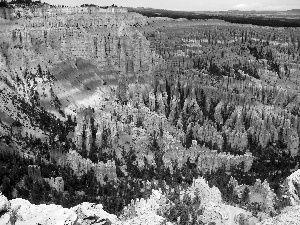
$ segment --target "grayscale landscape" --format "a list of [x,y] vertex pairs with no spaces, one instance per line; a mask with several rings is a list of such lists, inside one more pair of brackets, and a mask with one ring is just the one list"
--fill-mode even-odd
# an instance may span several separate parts
[[191,0],[184,2],[175,1],[167,8],[158,2],[124,0],[124,6],[118,6],[121,1],[107,2],[60,1],[0,0],[0,225],[171,225],[300,225],[300,155],[299,148],[300,126],[300,3],[295,0],[287,0],[285,4],[263,0],[267,4],[231,0],[218,4],[216,0],[207,3]]

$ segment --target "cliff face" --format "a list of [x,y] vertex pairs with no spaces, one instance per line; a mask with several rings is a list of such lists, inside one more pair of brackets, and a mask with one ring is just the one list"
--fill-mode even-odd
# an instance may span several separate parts
[[14,13],[12,9],[6,8],[0,8],[0,18],[7,19],[5,20],[10,20],[14,18]]
[[151,54],[148,40],[134,27],[143,25],[146,21],[143,17],[137,14],[117,10],[109,12],[92,10],[75,13],[68,13],[52,9],[50,17],[47,10],[41,10],[32,17],[22,17],[22,19],[16,20],[16,24],[12,26],[6,26],[1,35],[1,52],[0,56],[1,70],[5,72],[5,82],[11,86],[23,97],[34,104],[40,105],[49,110],[54,110],[60,107],[64,108],[73,103],[72,111],[78,104],[87,105],[94,103],[103,97],[108,88],[103,84],[116,84],[120,73],[127,75],[132,81],[142,74],[146,78],[155,65],[154,60],[157,56]]

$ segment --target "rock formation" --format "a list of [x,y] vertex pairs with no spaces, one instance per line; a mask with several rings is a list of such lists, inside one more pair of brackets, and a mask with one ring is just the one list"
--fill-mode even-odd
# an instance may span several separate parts
[[9,201],[2,195],[0,195],[0,220],[1,224],[10,225],[17,224],[15,225],[28,224],[45,224],[50,225],[67,224],[72,225],[83,224],[87,225],[96,224],[102,224],[106,222],[113,224],[122,224],[116,216],[108,213],[104,211],[101,204],[94,204],[85,202],[70,209],[67,209],[57,205],[52,204],[48,205],[43,204],[39,205],[32,205],[29,201],[22,199],[17,198]]
[[[145,200],[137,200],[135,207],[138,213],[134,218],[120,219],[115,215],[105,212],[101,204],[96,204],[84,202],[70,209],[63,208],[62,206],[52,205],[54,204],[46,205],[43,204],[39,205],[34,205],[27,201],[19,198],[9,201],[2,195],[0,195],[0,220],[1,224],[11,225],[16,224],[16,225],[27,224],[49,224],[53,225],[64,224],[75,225],[82,224],[86,225],[99,224],[106,224],[106,223],[118,225],[141,224],[161,224],[166,219],[156,214],[161,206],[161,205],[165,203],[161,197],[162,196],[160,191],[155,190],[147,201]],[[173,223],[167,222],[170,225]]]
[[11,225],[14,224],[55,224],[76,224],[77,216],[75,212],[69,209],[66,209],[61,206],[53,205],[32,205],[29,201],[21,199],[14,199],[10,201],[11,205],[7,212],[0,217],[0,222],[2,219],[3,224]]
[[277,216],[273,217],[275,218],[270,218],[266,219],[259,223],[256,224],[261,225],[272,225],[291,224],[298,224],[300,219],[300,208],[298,204],[297,206],[293,206],[287,207]]
[[85,202],[70,209],[73,211],[77,214],[77,219],[76,224],[88,225],[95,224],[104,224],[105,222],[113,224],[117,224],[118,220],[117,216],[108,213],[104,211],[102,205],[100,204],[94,204]]
[[286,200],[288,205],[295,206],[300,204],[300,183],[299,185],[300,179],[300,170],[297,170],[288,177],[287,177],[282,185],[281,189],[282,193],[282,197]]
[[60,193],[64,192],[64,181],[62,177],[58,177],[54,178],[52,176],[49,180],[49,178],[44,178],[45,181],[49,184],[51,188],[53,188],[58,192],[62,192]]
[[61,157],[58,162],[58,165],[65,166],[67,166],[71,168],[76,176],[80,177],[84,174],[86,174],[89,170],[93,170],[95,173],[96,178],[98,182],[103,182],[104,177],[107,176],[109,180],[114,179],[117,177],[116,173],[116,169],[115,162],[113,161],[108,160],[106,164],[100,161],[99,163],[94,163],[89,159],[82,158],[76,151],[72,150],[69,151],[69,152]]
[[[0,54],[0,58],[3,63],[1,69],[6,71],[7,75],[6,79],[24,98],[44,107],[48,110],[66,106],[76,102],[71,108],[85,103],[82,98],[89,98],[92,102],[91,94],[95,94],[94,99],[103,99],[103,92],[98,92],[97,88],[105,89],[103,85],[104,81],[109,84],[114,83],[117,79],[119,71],[132,78],[134,74],[149,74],[155,65],[154,61],[155,55],[151,54],[148,41],[135,27],[146,23],[145,18],[138,14],[126,12],[126,9],[114,8],[105,9],[97,8],[38,8],[32,12],[32,8],[25,9],[13,8],[22,19],[18,21],[18,25],[6,29],[1,35],[1,40],[6,49]],[[24,15],[24,13],[33,14],[30,16]]]
[[42,177],[40,169],[40,167],[36,165],[29,165],[28,168],[28,176],[34,180],[37,181],[42,181]]

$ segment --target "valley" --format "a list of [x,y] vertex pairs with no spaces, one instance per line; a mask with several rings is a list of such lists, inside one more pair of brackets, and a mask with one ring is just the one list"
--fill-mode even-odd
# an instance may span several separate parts
[[[251,13],[231,12],[227,14],[214,12],[195,12],[187,13],[145,8],[101,7],[97,6],[65,7],[36,2],[27,4],[11,4],[0,7],[0,224],[209,224],[231,225],[252,224],[299,224],[300,185],[299,152],[300,120],[299,104],[300,46],[300,33],[296,10],[278,13]],[[251,19],[246,23],[235,19],[246,14]],[[260,23],[250,22],[255,17]]]

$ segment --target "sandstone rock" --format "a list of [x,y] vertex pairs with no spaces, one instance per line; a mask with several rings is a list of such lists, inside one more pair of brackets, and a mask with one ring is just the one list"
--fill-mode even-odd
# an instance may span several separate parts
[[283,198],[285,198],[288,202],[290,205],[294,206],[300,204],[300,170],[297,170],[288,177],[285,180],[283,185],[282,186]]
[[0,192],[0,214],[7,212],[10,208],[10,203],[6,197]]
[[256,224],[259,225],[298,225],[300,220],[300,207],[298,204],[297,206],[293,206],[287,207],[277,216],[273,218],[266,219],[259,223]]
[[103,210],[103,206],[100,204],[96,204],[85,202],[70,209],[72,210],[77,214],[78,218],[77,223],[81,225],[89,225],[93,224],[98,225],[102,224],[107,221],[112,223],[115,224],[118,220],[117,216],[108,213]]
[[11,217],[9,213],[7,213],[3,215],[0,217],[0,224],[3,225],[13,225],[11,222]]
[[10,201],[12,210],[16,216],[17,220],[15,225],[22,225],[27,224],[36,225],[40,224],[47,225],[76,225],[77,216],[75,212],[69,209],[63,208],[62,206],[54,205],[43,205],[45,204],[37,205],[32,205],[29,201],[22,199],[18,198]]
[[59,159],[58,164],[61,166],[68,166],[73,170],[75,175],[78,177],[80,177],[88,172],[89,170],[93,169],[95,173],[96,178],[98,182],[102,182],[106,174],[110,180],[111,180],[117,177],[116,172],[116,168],[115,161],[113,160],[108,160],[105,164],[101,161],[97,163],[93,163],[90,159],[83,158],[79,153],[74,150],[70,150],[69,152],[64,155]]

